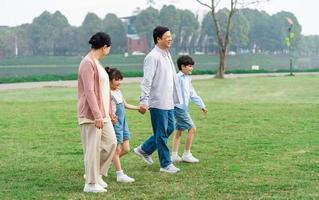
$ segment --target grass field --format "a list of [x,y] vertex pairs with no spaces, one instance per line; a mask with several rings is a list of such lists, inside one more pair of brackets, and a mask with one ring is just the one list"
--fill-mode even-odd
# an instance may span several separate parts
[[[131,152],[121,160],[126,173],[137,180],[132,184],[117,184],[114,168],[112,168],[106,180],[109,185],[107,194],[83,194],[83,156],[76,116],[76,88],[52,88],[0,91],[0,141],[0,199],[176,199],[319,199],[319,76],[298,76],[290,77],[241,78],[235,79],[194,81],[194,86],[205,101],[210,113],[205,117],[195,106],[191,105],[191,112],[198,130],[192,150],[194,155],[200,159],[200,163],[196,164],[177,163],[182,172],[174,175],[160,173],[157,155],[153,155],[155,162],[152,166],[147,166]],[[128,122],[132,135],[131,146],[135,147],[147,138],[151,132],[149,114],[144,116],[132,111],[127,111]],[[127,101],[133,104],[137,103],[139,92],[138,84],[123,85],[123,93]]]
[[[28,57],[0,58],[0,83],[36,81],[55,80],[76,80],[77,75],[78,66],[82,56],[32,56]],[[254,54],[244,54],[240,55],[227,56],[227,64],[226,73],[246,73],[250,70],[252,65],[259,65],[261,70],[259,71],[250,71],[255,73],[262,72],[278,72],[289,69],[289,60],[288,55],[276,55]],[[125,57],[122,55],[116,55],[112,54],[102,61],[104,66],[117,67],[128,76],[141,76],[144,56],[131,56]],[[217,69],[219,60],[217,55],[192,55],[196,62],[194,69],[197,74],[201,74],[214,73]],[[319,57],[317,56],[301,56],[293,60],[293,71],[319,71],[318,63]],[[173,60],[176,61],[178,55],[173,55]]]

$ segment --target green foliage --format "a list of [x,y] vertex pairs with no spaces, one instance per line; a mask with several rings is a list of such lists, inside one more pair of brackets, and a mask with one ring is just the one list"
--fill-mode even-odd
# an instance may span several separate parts
[[[0,91],[0,110],[6,114],[0,115],[0,149],[0,189],[1,199],[134,199],[318,199],[319,195],[318,159],[319,143],[318,119],[319,105],[319,78],[314,76],[298,76],[292,77],[243,78],[218,80],[192,81],[199,95],[204,99],[209,111],[208,115],[204,116],[199,109],[191,104],[190,111],[198,130],[192,148],[192,153],[200,159],[199,164],[176,163],[181,168],[181,172],[175,175],[160,173],[157,154],[152,155],[155,162],[152,166],[147,166],[131,152],[121,159],[123,168],[127,174],[135,178],[136,182],[132,184],[118,184],[113,166],[105,179],[109,185],[107,194],[83,194],[83,155],[76,115],[76,88],[50,88]],[[134,111],[127,111],[127,119],[132,135],[130,143],[132,148],[137,146],[151,134],[149,114],[141,115]],[[128,103],[136,104],[139,96],[139,84],[123,84],[122,91]],[[180,149],[182,154],[186,134],[183,134]]]
[[[66,18],[61,12],[57,11],[51,15],[47,10],[33,20],[32,24],[25,24],[15,27],[1,28],[0,33],[0,56],[11,56],[15,55],[15,40],[16,36],[19,49],[19,55],[80,55],[89,50],[88,40],[91,35],[99,31],[105,31],[110,34],[114,45],[112,48],[115,53],[122,53],[127,50],[126,29],[126,24],[119,19],[115,14],[106,14],[103,20],[93,13],[88,13],[80,27],[71,26]],[[171,50],[176,53],[181,52],[185,52],[194,53],[195,51],[210,52],[218,52],[215,27],[210,11],[205,15],[202,21],[198,21],[198,16],[189,10],[181,10],[172,5],[164,5],[159,11],[151,6],[137,13],[137,15],[130,18],[132,24],[137,30],[137,34],[147,37],[149,48],[153,46],[152,32],[155,26],[160,25],[168,26],[172,32],[174,41]],[[283,51],[287,48],[283,43],[284,39],[287,35],[288,24],[286,20],[287,17],[291,18],[294,23],[295,42],[296,48],[299,48],[302,39],[307,36],[301,36],[301,26],[293,13],[287,12],[280,12],[273,15],[269,15],[264,11],[259,11],[255,9],[238,9],[232,19],[229,49],[235,51],[248,50],[258,52],[273,51]],[[217,14],[223,32],[225,32],[228,9],[224,8],[219,10]],[[302,52],[313,53],[312,46],[319,46],[317,43],[314,44],[306,42],[300,49]]]

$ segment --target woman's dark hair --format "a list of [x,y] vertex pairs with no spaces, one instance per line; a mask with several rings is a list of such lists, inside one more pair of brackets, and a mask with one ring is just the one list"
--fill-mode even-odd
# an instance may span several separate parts
[[162,26],[157,26],[153,31],[153,39],[155,44],[157,44],[157,38],[162,38],[162,36],[163,36],[165,32],[169,31],[169,28]]
[[194,65],[195,63],[193,59],[192,58],[192,57],[185,55],[181,56],[177,59],[177,61],[178,69],[180,70],[182,69],[182,65],[186,66],[190,65]]
[[111,46],[111,39],[109,35],[107,33],[103,32],[99,32],[95,34],[90,38],[89,43],[90,45],[91,43],[91,48],[96,49],[98,49],[104,46],[105,44],[107,47]]
[[122,80],[123,78],[123,77],[120,71],[116,68],[105,67],[105,69],[109,76],[109,79],[110,81],[114,79],[117,80]]

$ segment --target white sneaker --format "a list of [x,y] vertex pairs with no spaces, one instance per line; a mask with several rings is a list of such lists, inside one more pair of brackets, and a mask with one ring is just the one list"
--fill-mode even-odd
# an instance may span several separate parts
[[[103,180],[101,175],[100,174],[98,183],[101,187],[106,188],[107,188],[108,184]],[[85,175],[84,173],[83,178],[86,179],[86,174]]]
[[103,188],[103,187],[98,184],[85,184],[83,191],[86,192],[100,193],[101,192],[107,192],[107,190]]
[[149,155],[142,151],[141,146],[141,145],[135,148],[134,149],[134,153],[145,161],[148,165],[152,165],[153,163],[153,159],[152,161],[151,155]]
[[173,174],[178,172],[179,170],[180,172],[180,169],[176,167],[172,164],[168,165],[167,167],[163,168],[161,166],[160,171],[160,172],[164,172]]
[[135,179],[130,177],[125,174],[123,174],[118,176],[117,177],[117,182],[127,183],[131,183],[135,181]]
[[98,184],[104,188],[107,188],[108,186],[108,184],[102,179],[102,175],[99,179]]
[[182,158],[178,155],[176,156],[172,155],[171,158],[172,162],[181,162],[182,160]]
[[183,153],[182,160],[185,162],[192,163],[196,163],[200,161],[191,154],[185,155]]

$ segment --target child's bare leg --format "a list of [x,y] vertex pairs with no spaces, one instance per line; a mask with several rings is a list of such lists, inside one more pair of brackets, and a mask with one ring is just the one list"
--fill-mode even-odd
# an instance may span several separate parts
[[190,129],[189,129],[186,139],[185,143],[185,147],[184,152],[182,157],[183,161],[191,163],[199,162],[199,160],[193,156],[190,149],[191,149],[192,142],[194,137],[194,135],[196,131],[197,130],[193,127]]
[[119,156],[120,157],[121,157],[126,154],[130,151],[130,147],[129,140],[124,140],[122,144],[122,148],[120,153]]
[[125,174],[121,167],[120,158],[122,156],[126,154],[129,150],[129,144],[128,140],[124,140],[122,144],[118,145],[118,147],[113,159],[116,170],[117,180],[117,182],[128,183],[134,182],[135,181],[134,179],[130,177]]
[[191,147],[195,132],[196,132],[196,130],[193,126],[191,129],[189,129],[186,139],[185,144],[185,151],[188,152],[186,151],[190,152]]
[[120,160],[120,154],[122,150],[122,145],[120,144],[118,144],[115,152],[113,157],[113,161],[116,171],[120,171],[122,170]]
[[179,146],[180,138],[182,134],[182,131],[181,130],[177,130],[173,138],[172,152],[176,152],[177,154]]

